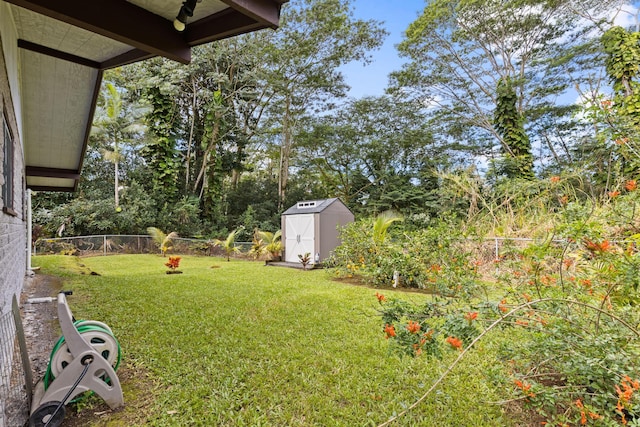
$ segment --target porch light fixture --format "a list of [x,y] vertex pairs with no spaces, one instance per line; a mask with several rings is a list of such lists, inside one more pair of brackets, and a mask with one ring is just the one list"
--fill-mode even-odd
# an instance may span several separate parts
[[173,22],[174,27],[177,31],[182,32],[186,28],[187,20],[188,18],[193,16],[193,13],[197,2],[199,2],[202,0],[185,0],[183,3],[177,16]]

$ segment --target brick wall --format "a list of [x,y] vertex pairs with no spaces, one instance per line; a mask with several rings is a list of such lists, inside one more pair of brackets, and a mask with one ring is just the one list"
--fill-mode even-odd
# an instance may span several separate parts
[[[0,310],[0,314],[6,313],[10,310],[12,295],[18,295],[22,289],[26,271],[26,234],[27,230],[25,205],[24,176],[24,156],[15,107],[19,100],[13,99],[20,93],[15,83],[11,84],[15,79],[8,76],[17,76],[17,44],[14,26],[10,20],[6,2],[0,2],[0,9],[0,62],[0,120],[5,117],[14,140],[13,212],[9,214],[0,210]],[[0,139],[0,169],[2,164],[4,137]],[[2,171],[0,170],[0,185],[2,184]],[[0,209],[4,206],[0,199]],[[4,135],[0,127],[0,136]]]

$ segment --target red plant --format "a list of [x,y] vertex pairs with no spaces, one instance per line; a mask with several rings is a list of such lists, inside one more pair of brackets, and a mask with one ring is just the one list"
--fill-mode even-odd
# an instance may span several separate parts
[[392,325],[386,324],[388,325],[385,325],[384,331],[386,335],[385,338],[395,337],[396,336],[396,332],[394,326]]
[[408,323],[408,325],[406,327],[408,331],[412,334],[419,332],[420,328],[420,324],[411,320]]
[[586,239],[584,241],[587,248],[589,250],[592,252],[601,252],[599,253],[607,252],[610,248],[610,242],[607,240],[605,240],[600,243],[594,242],[590,240]]
[[470,323],[478,317],[478,312],[469,312],[464,315],[464,318]]
[[169,261],[167,263],[163,264],[168,267],[173,271],[175,271],[179,266],[181,259],[181,257],[180,256],[177,256],[173,257],[169,257]]
[[462,349],[462,341],[458,338],[450,336],[449,336],[445,341],[450,344],[453,348],[458,349]]

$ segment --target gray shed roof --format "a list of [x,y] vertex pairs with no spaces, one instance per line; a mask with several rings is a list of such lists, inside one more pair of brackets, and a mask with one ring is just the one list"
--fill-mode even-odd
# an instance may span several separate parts
[[319,213],[323,211],[336,202],[343,206],[348,212],[349,210],[340,199],[336,198],[329,198],[331,199],[316,200],[304,201],[300,201],[285,211],[284,211],[282,215],[291,215],[302,214]]

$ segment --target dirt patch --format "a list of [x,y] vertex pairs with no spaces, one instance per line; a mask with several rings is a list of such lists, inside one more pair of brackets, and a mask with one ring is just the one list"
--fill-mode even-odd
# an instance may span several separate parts
[[60,334],[57,313],[57,307],[55,302],[48,302],[32,304],[26,301],[31,298],[55,297],[62,288],[62,280],[56,277],[38,274],[26,280],[21,299],[23,323],[28,352],[34,379],[36,382],[43,377],[46,371],[51,351]]

